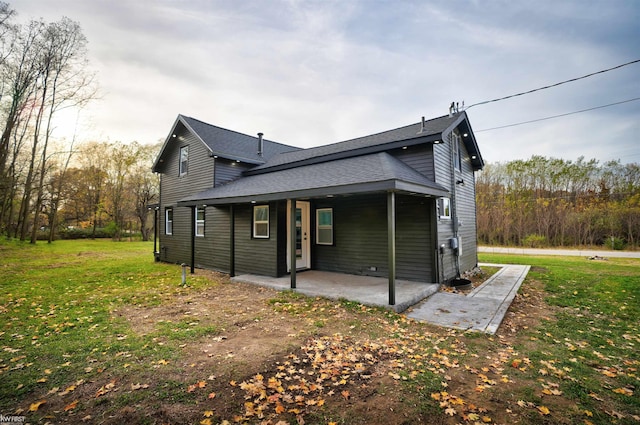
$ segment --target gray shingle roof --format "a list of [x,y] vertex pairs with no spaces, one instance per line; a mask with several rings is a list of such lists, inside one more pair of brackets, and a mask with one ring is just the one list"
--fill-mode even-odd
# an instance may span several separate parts
[[386,190],[394,190],[433,196],[446,196],[448,192],[444,187],[430,180],[401,161],[384,152],[303,166],[263,174],[244,177],[222,186],[216,187],[191,196],[186,197],[179,201],[180,205],[208,204],[208,205],[255,201],[260,202],[282,199],[359,193]]
[[258,137],[252,136],[215,126],[187,116],[180,115],[184,123],[194,131],[209,148],[213,154],[233,160],[238,159],[259,164],[263,163],[271,157],[280,153],[299,150],[299,148],[268,140],[263,138],[263,156],[258,155]]
[[332,144],[317,147],[278,154],[270,158],[267,162],[252,169],[248,174],[256,174],[275,168],[281,168],[311,161],[331,160],[347,153],[351,155],[361,154],[368,149],[373,151],[377,148],[389,150],[388,143],[399,142],[427,137],[438,137],[460,118],[458,114],[451,116],[445,116],[425,121],[424,130],[421,122],[379,133]]

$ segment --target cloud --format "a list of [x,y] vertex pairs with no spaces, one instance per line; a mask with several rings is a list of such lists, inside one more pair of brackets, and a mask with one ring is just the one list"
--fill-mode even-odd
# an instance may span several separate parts
[[[250,134],[262,131],[267,138],[306,147],[338,141],[418,122],[421,116],[434,117],[446,114],[450,101],[466,101],[466,105],[542,86],[636,59],[640,5],[634,0],[585,2],[580,1],[523,3],[507,1],[477,2],[441,0],[432,2],[324,1],[175,1],[74,0],[23,0],[15,6],[23,19],[42,15],[50,21],[65,15],[80,22],[88,38],[92,64],[98,71],[104,97],[81,114],[94,122],[86,137],[153,142],[165,136],[179,112],[225,127]],[[640,129],[640,102],[536,124],[478,133],[477,138],[486,161],[500,161],[538,154],[572,159],[580,155],[607,158],[618,152],[631,160],[640,160],[635,136]],[[640,96],[637,64],[617,71],[515,99],[474,107],[468,111],[473,127],[477,130],[559,114]]]

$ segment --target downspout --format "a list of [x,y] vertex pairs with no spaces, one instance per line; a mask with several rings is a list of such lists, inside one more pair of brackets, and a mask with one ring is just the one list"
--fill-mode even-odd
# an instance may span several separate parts
[[159,219],[159,211],[160,207],[159,206],[154,208],[154,224],[153,228],[154,236],[154,257],[155,261],[159,261],[159,253],[157,249],[157,242],[159,229],[160,227],[158,219]]
[[196,206],[191,206],[191,224],[192,222],[191,231],[191,251],[190,272],[193,275],[195,271],[195,242],[196,220]]
[[[453,137],[453,131],[447,136],[450,143],[450,155],[451,177],[451,209],[453,226],[454,238],[458,240],[459,225],[457,211],[456,190],[455,159],[454,155],[455,151],[453,145],[454,141],[458,144],[458,140]],[[458,247],[454,251],[454,259],[456,267],[456,277],[460,278],[460,267],[458,253]],[[460,149],[459,145],[456,149]]]
[[159,220],[162,220],[162,222],[158,221],[158,237],[159,241],[158,252],[158,259],[162,261],[163,254],[164,250],[162,244],[163,240],[162,233],[166,232],[166,208],[163,208],[162,184],[163,178],[163,173],[160,173],[159,180],[159,186],[158,206],[160,210],[159,213]]

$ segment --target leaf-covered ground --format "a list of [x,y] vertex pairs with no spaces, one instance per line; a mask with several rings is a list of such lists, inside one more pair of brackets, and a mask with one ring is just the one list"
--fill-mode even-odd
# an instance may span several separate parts
[[146,424],[459,424],[640,424],[640,332],[640,260],[589,261],[581,258],[482,256],[481,261],[525,263],[534,265],[496,336],[445,329],[419,323],[383,309],[367,307],[346,300],[332,301],[229,282],[226,276],[200,270],[188,278],[188,287],[180,286],[180,266],[152,262],[150,244],[61,241],[51,245],[28,246],[5,242],[0,245],[2,279],[0,308],[0,414],[24,416],[29,423]]

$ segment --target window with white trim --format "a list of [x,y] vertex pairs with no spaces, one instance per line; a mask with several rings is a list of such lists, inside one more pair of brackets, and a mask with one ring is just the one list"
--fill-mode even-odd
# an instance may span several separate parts
[[183,176],[187,174],[188,168],[188,146],[184,146],[180,148],[179,171],[179,176]]
[[454,151],[453,153],[454,161],[454,165],[455,169],[459,171],[461,170],[462,160],[461,148],[460,143],[461,143],[461,139],[458,133],[454,132],[452,135],[452,147]]
[[316,209],[316,245],[333,245],[333,209],[331,208]]
[[166,208],[165,211],[165,234],[168,235],[172,235],[173,227],[173,208]]
[[257,205],[253,207],[253,238],[262,238],[266,239],[269,238],[269,205]]
[[205,237],[205,207],[196,207],[195,212],[195,236],[200,237]]
[[449,198],[439,198],[437,203],[438,211],[438,217],[441,219],[451,219],[451,203]]

